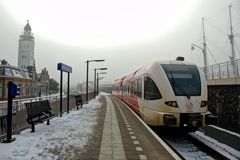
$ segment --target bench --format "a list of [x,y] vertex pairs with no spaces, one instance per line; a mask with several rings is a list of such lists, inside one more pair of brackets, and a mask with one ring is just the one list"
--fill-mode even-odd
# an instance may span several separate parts
[[26,109],[28,115],[27,122],[32,125],[32,131],[30,132],[35,132],[35,124],[40,123],[44,123],[42,122],[47,121],[47,125],[51,124],[50,123],[50,119],[54,117],[55,117],[55,115],[51,108],[48,100],[42,100],[40,101],[25,103]]
[[83,101],[81,95],[75,95],[75,99],[77,108],[78,111],[78,106],[80,105],[82,109],[82,105]]

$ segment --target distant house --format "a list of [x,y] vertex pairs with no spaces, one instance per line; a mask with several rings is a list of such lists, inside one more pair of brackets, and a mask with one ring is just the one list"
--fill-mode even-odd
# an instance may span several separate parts
[[47,68],[43,68],[41,73],[37,75],[37,79],[38,83],[37,81],[38,84],[37,84],[39,92],[39,96],[42,95],[49,95],[49,80],[50,80],[48,72],[46,69]]
[[5,65],[0,65],[0,101],[4,101],[7,100],[8,92],[8,85],[7,87],[8,81],[14,81],[12,82],[20,86],[20,96],[16,97],[17,99],[20,98],[27,98],[34,97],[36,92],[36,81],[31,78],[33,78],[33,74],[27,70],[25,69],[21,69],[17,67],[9,65],[6,65],[7,64],[3,63]]

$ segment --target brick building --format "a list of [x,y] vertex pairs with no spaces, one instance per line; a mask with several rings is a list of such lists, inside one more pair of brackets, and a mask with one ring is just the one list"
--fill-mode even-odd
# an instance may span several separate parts
[[8,92],[8,85],[7,87],[8,81],[14,81],[12,82],[20,86],[20,96],[16,97],[16,99],[21,98],[26,98],[33,97],[35,96],[36,88],[36,81],[31,78],[33,78],[33,74],[27,70],[25,69],[21,69],[17,67],[9,65],[0,65],[0,101],[3,101],[7,100]]

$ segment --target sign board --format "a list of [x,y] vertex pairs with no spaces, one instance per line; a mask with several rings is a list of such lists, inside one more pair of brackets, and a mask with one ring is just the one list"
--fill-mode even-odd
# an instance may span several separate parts
[[15,98],[15,96],[19,96],[20,94],[20,89],[19,85],[17,85],[13,83],[11,83],[10,88],[10,96]]
[[72,73],[72,67],[71,67],[67,65],[62,63],[58,63],[57,65],[57,69],[61,71],[67,72],[68,73]]

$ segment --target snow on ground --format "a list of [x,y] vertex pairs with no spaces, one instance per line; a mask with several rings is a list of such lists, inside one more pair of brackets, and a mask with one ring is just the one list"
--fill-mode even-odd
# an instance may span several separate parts
[[[189,134],[197,139],[208,146],[212,148],[216,151],[228,158],[234,160],[234,159],[239,160],[240,158],[240,151],[238,151],[226,145],[221,143],[214,139],[207,136],[202,132],[198,131],[194,132],[196,133],[189,133]],[[228,131],[226,130],[225,130],[223,131]],[[230,132],[229,130],[228,132]]]
[[240,138],[240,134],[234,132],[221,128],[217,126],[211,125],[209,125],[209,126],[217,129],[227,133],[231,134]]
[[46,123],[36,125],[35,132],[30,134],[31,129],[27,129],[16,135],[13,135],[16,139],[13,143],[0,143],[0,160],[40,160],[44,159],[48,160],[63,159],[72,159],[79,153],[83,151],[87,143],[89,138],[92,136],[94,127],[97,123],[97,110],[102,104],[98,101],[99,97],[96,98],[92,100],[87,104],[83,105],[83,108],[79,110],[72,110],[69,114],[65,114],[61,117],[56,117],[50,120],[50,125],[46,125]]

